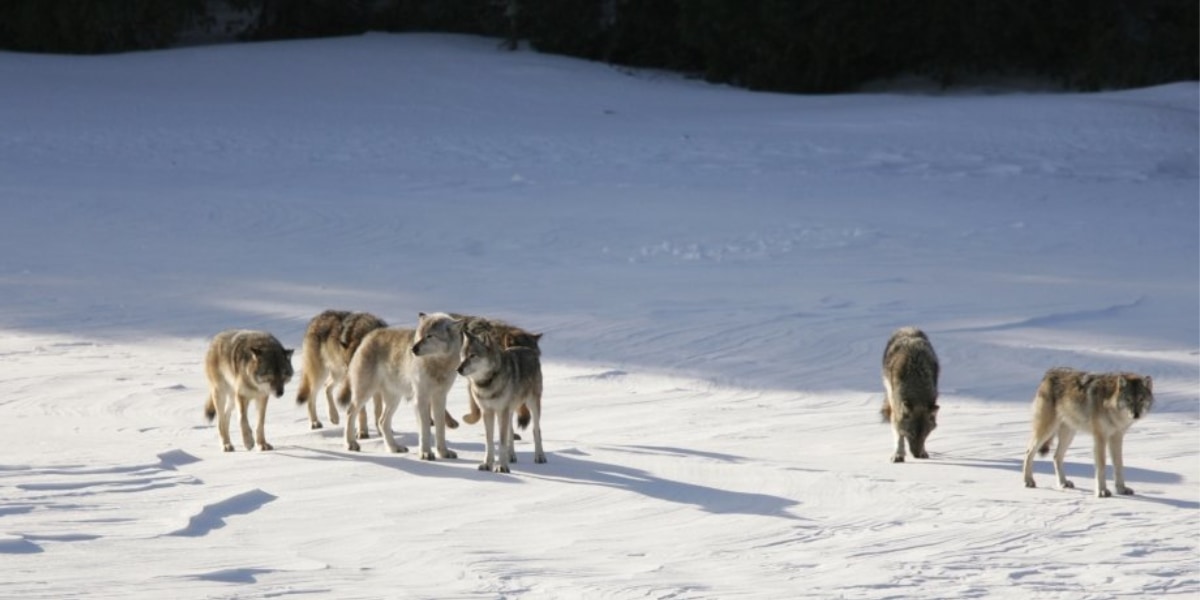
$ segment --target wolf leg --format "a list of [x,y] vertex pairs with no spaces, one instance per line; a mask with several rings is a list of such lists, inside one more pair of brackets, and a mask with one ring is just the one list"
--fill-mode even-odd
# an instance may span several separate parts
[[[1035,454],[1039,452],[1042,446],[1055,436],[1058,429],[1053,415],[1043,415],[1040,408],[1035,408],[1033,420],[1033,430],[1025,456],[1022,470],[1025,487],[1032,488],[1036,487],[1032,472]],[[1035,406],[1041,407],[1039,403],[1046,402],[1040,396],[1035,399]],[[1059,482],[1061,488],[1062,484],[1061,478]]]
[[1114,468],[1114,477],[1115,489],[1118,494],[1127,495],[1134,495],[1134,490],[1126,486],[1124,477],[1123,466],[1123,432],[1117,432],[1110,437],[1109,444],[1109,450]]
[[894,451],[891,458],[891,462],[896,463],[905,462],[905,438],[900,432],[897,424],[893,423],[894,443]]
[[475,398],[475,394],[473,389],[468,388],[469,413],[463,415],[462,420],[468,424],[474,424],[478,422],[481,416],[481,410]]
[[222,446],[224,452],[231,452],[235,449],[230,439],[229,430],[232,409],[234,403],[228,390],[222,389],[214,393],[218,422],[218,430]]
[[534,446],[534,463],[542,464],[547,462],[542,443],[542,434],[540,426],[540,399],[536,399],[525,403],[529,410]]
[[273,446],[266,441],[264,425],[265,425],[265,417],[269,395],[264,394],[255,398],[257,414],[257,420],[255,434],[255,440],[257,445],[260,450],[265,451],[273,450]]
[[484,423],[485,435],[485,457],[483,462],[478,465],[478,470],[491,471],[494,463],[494,451],[495,419],[495,411],[488,409],[482,409],[482,418]]
[[1108,489],[1106,483],[1106,466],[1107,438],[1100,430],[1093,431],[1094,445],[1093,451],[1095,466],[1095,496],[1101,498],[1110,497],[1111,493]]
[[446,394],[447,390],[438,390],[433,393],[430,404],[430,408],[433,424],[437,455],[444,459],[457,459],[457,453],[447,448],[446,431],[448,425],[446,418],[448,415],[446,411],[446,403],[447,399]]
[[[383,414],[378,417],[378,425],[380,429],[380,435],[389,451],[395,453],[403,453],[408,452],[408,448],[400,444],[396,441],[392,427],[393,416],[399,405],[400,398],[393,394],[382,399]],[[361,409],[365,413],[367,409],[364,399],[364,404]]]
[[1071,489],[1075,487],[1073,483],[1066,478],[1065,470],[1063,464],[1066,452],[1076,435],[1076,431],[1071,427],[1064,423],[1059,426],[1057,434],[1058,443],[1054,453],[1053,462],[1058,485],[1062,489]]
[[250,450],[254,448],[254,441],[251,429],[248,421],[249,399],[239,387],[236,395],[236,399],[239,415],[239,422],[243,443],[246,449]]
[[430,407],[431,403],[428,392],[417,389],[417,396],[414,406],[415,415],[418,428],[420,453],[418,457],[422,460],[436,460],[436,456],[433,451],[432,429],[430,421]]
[[327,401],[330,422],[334,425],[339,425],[340,417],[334,394],[335,382],[331,380],[325,388],[325,393]]
[[509,473],[510,454],[512,451],[512,418],[511,411],[507,406],[496,412],[495,420],[498,422],[499,434],[499,444],[497,461],[493,463],[493,472],[500,473]]

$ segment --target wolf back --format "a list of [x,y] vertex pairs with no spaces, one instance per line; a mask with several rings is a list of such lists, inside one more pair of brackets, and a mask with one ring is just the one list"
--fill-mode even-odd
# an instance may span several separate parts
[[882,362],[882,374],[885,391],[885,399],[880,412],[884,419],[892,424],[894,435],[894,450],[891,458],[892,462],[903,462],[905,458],[905,440],[915,458],[929,458],[924,444],[928,436],[937,427],[939,362],[931,342],[924,332],[914,327],[905,327],[895,331],[886,345]]

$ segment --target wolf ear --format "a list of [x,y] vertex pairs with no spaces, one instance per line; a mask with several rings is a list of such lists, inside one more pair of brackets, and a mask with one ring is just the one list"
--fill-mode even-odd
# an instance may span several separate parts
[[1127,386],[1128,382],[1123,375],[1118,375],[1116,379],[1117,391],[1121,391]]
[[1142,377],[1147,391],[1152,391],[1152,376],[1147,375]]
[[289,360],[293,357],[294,349],[286,349],[284,350],[286,358]]
[[419,312],[418,314],[418,318],[419,320],[423,320],[425,319],[427,315],[423,312]]
[[543,335],[543,333],[538,332],[540,333],[531,334],[531,336],[534,340],[535,342],[540,341]]

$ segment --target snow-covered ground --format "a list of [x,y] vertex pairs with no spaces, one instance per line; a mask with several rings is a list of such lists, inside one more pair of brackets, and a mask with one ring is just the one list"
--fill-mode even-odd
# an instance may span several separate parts
[[[17,598],[113,597],[562,598],[1139,598],[1200,596],[1200,216],[1196,82],[1101,94],[875,94],[809,97],[752,93],[654,72],[632,72],[555,56],[499,51],[494,40],[449,36],[376,34],[348,39],[208,47],[97,57],[0,55],[0,597]],[[298,377],[268,410],[267,433],[276,451],[223,453],[202,412],[206,339],[225,327],[264,328],[298,348],[307,320],[327,307],[371,311],[398,325],[412,325],[418,311],[449,310],[500,317],[544,334],[546,465],[532,465],[527,441],[511,476],[479,472],[483,429],[465,425],[448,436],[460,460],[430,462],[385,453],[377,436],[358,453],[345,452],[338,426],[312,431],[293,399]],[[1066,459],[1075,490],[1055,490],[1048,460],[1037,461],[1038,489],[1024,489],[1020,476],[1032,394],[1045,368],[1139,371],[1154,376],[1157,405],[1126,437],[1127,475],[1136,497],[1093,498],[1091,439],[1082,433]],[[889,332],[910,323],[927,330],[942,361],[940,428],[929,439],[932,460],[890,464],[891,432],[879,422],[880,356]],[[415,444],[413,414],[405,408],[395,418],[402,443]],[[451,392],[452,412],[466,411],[465,386]]]

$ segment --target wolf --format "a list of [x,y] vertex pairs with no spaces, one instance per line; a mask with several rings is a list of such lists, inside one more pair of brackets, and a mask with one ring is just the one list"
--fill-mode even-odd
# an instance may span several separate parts
[[[542,388],[542,376],[538,351],[525,346],[506,347],[498,340],[489,340],[464,331],[457,372],[467,378],[473,401],[482,408],[485,430],[486,450],[484,462],[479,465],[479,469],[502,473],[510,473],[509,462],[516,462],[511,413],[523,404],[529,409],[531,416],[535,463],[547,463],[543,449],[540,422]],[[495,447],[495,430],[498,423],[499,429],[499,448]]]
[[[348,407],[345,434],[347,449],[357,451],[361,449],[355,438],[354,416],[365,411],[367,401],[378,395],[382,397],[383,413],[377,420],[385,443],[390,452],[406,452],[407,448],[397,443],[392,430],[392,418],[401,399],[416,399],[415,408],[419,428],[420,456],[421,460],[435,460],[433,445],[441,458],[457,458],[457,454],[446,447],[446,397],[455,380],[455,371],[462,341],[463,321],[444,313],[419,313],[417,329],[387,327],[374,330],[366,335],[351,359],[346,380],[338,394],[338,404]],[[433,437],[430,430],[432,420]]]
[[1102,498],[1112,496],[1106,485],[1105,454],[1107,447],[1113,462],[1115,487],[1118,494],[1131,495],[1135,492],[1125,484],[1123,468],[1123,436],[1132,424],[1148,414],[1154,402],[1151,377],[1132,373],[1092,373],[1061,367],[1047,370],[1033,400],[1033,431],[1023,464],[1024,485],[1030,488],[1037,487],[1031,474],[1035,451],[1043,455],[1049,452],[1051,440],[1057,435],[1058,441],[1053,460],[1059,488],[1074,488],[1073,483],[1066,479],[1062,465],[1066,451],[1079,429],[1091,430],[1094,439],[1095,495]]
[[885,422],[891,421],[895,442],[891,462],[904,462],[906,438],[913,457],[926,460],[929,456],[925,448],[925,442],[930,433],[937,427],[939,362],[931,343],[924,332],[914,327],[903,327],[893,333],[886,345],[882,363],[882,376],[885,389],[885,399],[880,412]]
[[[369,313],[334,310],[326,310],[313,318],[309,323],[303,341],[301,378],[296,400],[298,404],[307,405],[311,429],[321,429],[323,425],[317,415],[316,402],[310,402],[313,392],[324,387],[331,424],[339,424],[339,412],[335,403],[334,390],[344,379],[352,356],[368,332],[388,326],[385,321]],[[360,412],[359,437],[367,437],[366,424],[366,411]],[[380,415],[380,404],[376,402],[376,420]]]
[[[486,343],[506,347],[528,347],[540,355],[539,343],[542,333],[532,333],[502,321],[482,317],[452,313],[451,317],[465,319],[465,330]],[[469,412],[461,417],[466,424],[476,424],[481,416],[480,408],[476,402],[470,387],[468,386]],[[517,417],[519,426],[524,430],[532,417],[529,408],[523,404],[518,408]],[[515,440],[521,438],[514,433]]]
[[[265,439],[264,428],[265,414],[268,397],[273,392],[277,398],[283,395],[285,385],[293,375],[291,361],[293,350],[284,348],[276,338],[267,332],[247,330],[228,330],[217,334],[213,339],[207,352],[205,364],[210,391],[205,407],[205,416],[210,423],[217,416],[219,435],[224,451],[230,452],[235,449],[229,438],[229,421],[235,402],[238,408],[243,443],[248,451],[256,445],[263,451],[274,449]],[[257,425],[253,438],[248,421],[248,404],[252,399],[256,402]]]

